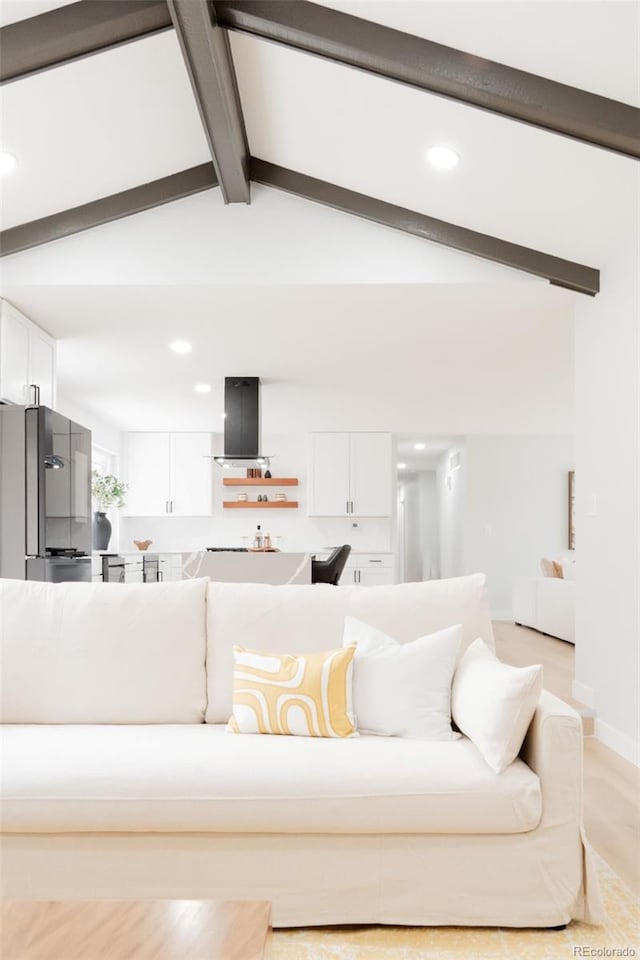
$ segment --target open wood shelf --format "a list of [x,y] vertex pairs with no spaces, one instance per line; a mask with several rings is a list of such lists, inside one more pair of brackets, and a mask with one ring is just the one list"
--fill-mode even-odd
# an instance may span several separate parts
[[223,479],[223,486],[293,486],[298,485],[298,478],[267,478],[229,477]]
[[228,509],[291,509],[298,508],[299,505],[297,501],[274,501],[265,502],[261,501],[223,501],[223,508]]

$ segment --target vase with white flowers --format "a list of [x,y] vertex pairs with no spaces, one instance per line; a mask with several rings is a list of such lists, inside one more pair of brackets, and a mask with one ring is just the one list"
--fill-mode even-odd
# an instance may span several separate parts
[[93,499],[96,506],[93,519],[92,530],[93,549],[103,551],[107,550],[111,536],[112,525],[105,513],[111,507],[121,507],[125,505],[125,497],[127,489],[127,484],[119,480],[112,474],[103,474],[93,469],[91,489]]

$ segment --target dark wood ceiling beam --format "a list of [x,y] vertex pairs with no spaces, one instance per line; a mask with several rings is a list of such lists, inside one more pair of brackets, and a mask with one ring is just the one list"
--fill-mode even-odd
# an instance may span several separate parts
[[215,169],[225,202],[250,202],[250,187],[248,171],[249,150],[233,61],[227,31],[216,24],[211,4],[205,0],[168,0],[168,7],[185,62]]
[[428,216],[252,157],[250,165],[251,177],[254,181],[377,223],[544,279],[555,285],[577,292],[594,296],[599,292],[599,274],[598,270]]
[[165,0],[80,0],[42,14],[9,24],[0,29],[0,82],[8,82],[172,28],[172,22]]
[[221,25],[322,57],[550,131],[635,158],[640,158],[640,110],[632,106],[489,60],[304,0],[215,0],[216,17]]
[[[250,158],[250,176],[254,181],[462,252],[540,277],[555,285],[592,296],[599,292],[599,270],[449,223],[255,158]],[[0,256],[4,257],[216,187],[218,183],[212,164],[207,163],[86,204],[5,230],[0,233]]]
[[49,216],[12,227],[0,232],[0,256],[4,257],[144,211],[218,186],[214,169],[209,162],[186,170]]

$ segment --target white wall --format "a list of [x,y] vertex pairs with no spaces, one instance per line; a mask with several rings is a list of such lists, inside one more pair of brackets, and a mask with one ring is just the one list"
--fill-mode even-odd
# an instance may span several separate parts
[[418,474],[403,477],[399,484],[399,497],[403,505],[402,514],[402,529],[398,528],[398,541],[399,549],[402,553],[402,561],[400,567],[402,582],[414,582],[423,580],[422,547],[422,522],[420,488],[420,478]]
[[[299,477],[300,486],[285,488],[289,499],[297,499],[300,505],[298,510],[223,510],[222,501],[233,499],[238,491],[234,488],[223,488],[222,479],[231,473],[216,466],[214,472],[214,516],[209,518],[181,518],[177,517],[145,518],[121,517],[120,549],[133,548],[133,539],[153,539],[153,549],[164,551],[188,551],[202,549],[208,546],[243,546],[242,536],[253,537],[257,524],[261,524],[263,532],[270,532],[272,537],[281,536],[280,548],[284,550],[318,550],[342,543],[350,543],[354,551],[388,552],[392,550],[392,519],[371,519],[353,520],[345,518],[310,518],[307,514],[308,494],[307,490],[308,462],[307,436],[303,434],[264,434],[262,444],[263,452],[274,456],[270,469],[274,476]],[[260,491],[273,498],[276,488],[261,488],[251,492],[252,499]],[[222,435],[215,436],[214,452],[222,453]]]
[[440,562],[439,507],[438,498],[436,471],[421,471],[418,475],[419,483],[421,534],[421,556],[422,576],[423,580],[439,578]]
[[76,401],[57,393],[56,410],[64,416],[68,417],[83,426],[91,430],[92,434],[92,443],[110,452],[118,459],[121,453],[122,435],[119,428],[96,415]]
[[464,519],[464,560],[466,572],[483,571],[487,576],[490,603],[493,617],[511,619],[511,595],[514,576],[540,574],[540,557],[568,557],[568,471],[575,468],[575,440],[573,436],[467,436],[466,441],[467,480]]
[[[440,575],[443,579],[465,574],[464,549],[464,527],[466,496],[466,448],[464,443],[459,443],[447,450],[440,459],[436,473],[436,482],[439,512]],[[449,459],[458,453],[460,457],[459,469],[449,471]]]
[[638,764],[640,755],[640,647],[639,466],[639,336],[640,302],[638,274],[640,259],[638,192],[629,197],[628,226],[617,255],[602,266],[600,295],[593,300],[580,297],[576,305],[576,386],[577,408],[576,536],[579,565],[577,581],[577,629],[574,696],[596,708],[595,735],[624,756]]
[[[514,576],[539,575],[542,556],[559,557],[568,555],[568,511],[567,474],[575,465],[573,436],[468,435],[463,443],[449,449],[440,460],[437,472],[437,487],[440,523],[440,560],[442,577],[460,576],[466,573],[482,572],[487,575],[489,598],[493,617],[511,619],[511,594]],[[449,471],[450,457],[460,453],[460,468]]]

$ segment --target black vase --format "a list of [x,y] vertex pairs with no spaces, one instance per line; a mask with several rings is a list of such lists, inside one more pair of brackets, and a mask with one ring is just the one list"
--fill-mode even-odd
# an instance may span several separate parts
[[93,516],[92,535],[93,549],[100,551],[107,551],[112,531],[112,525],[104,512],[96,511]]

